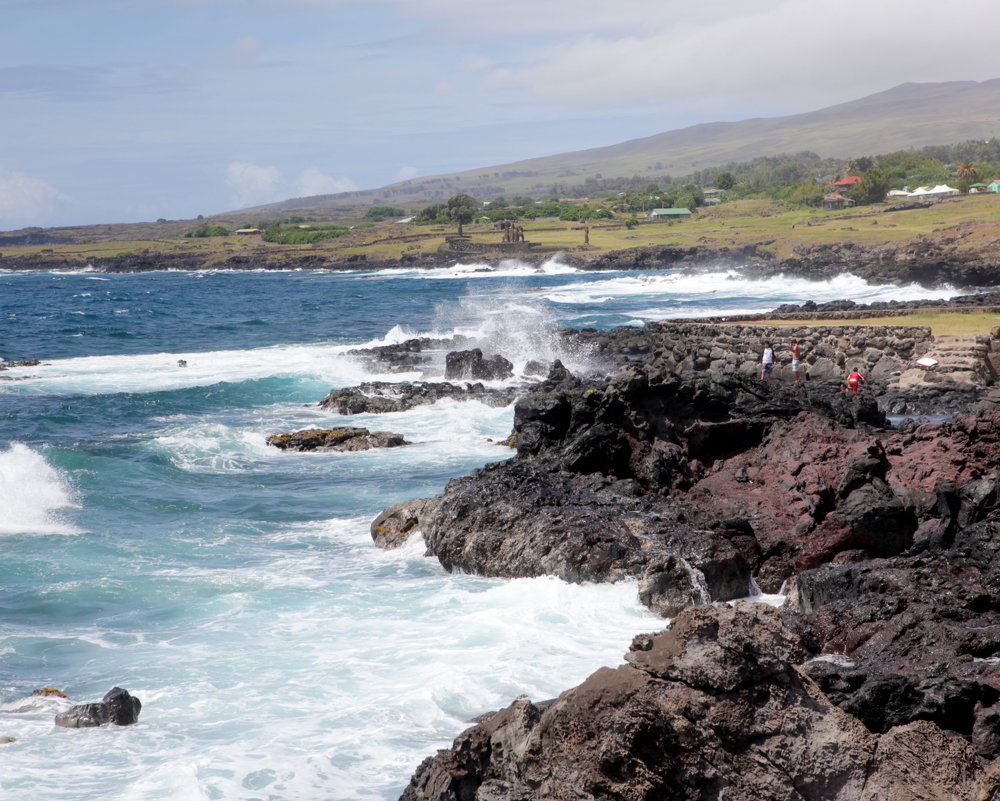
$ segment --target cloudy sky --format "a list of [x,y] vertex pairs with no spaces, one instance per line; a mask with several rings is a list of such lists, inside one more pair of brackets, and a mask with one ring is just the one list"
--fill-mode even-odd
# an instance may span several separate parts
[[0,0],[0,228],[186,218],[300,196],[377,187],[408,177],[439,174],[614,143],[703,122],[798,113],[861,97],[907,81],[983,80],[1000,77],[992,36],[1000,11],[995,0],[851,0],[824,3],[801,0],[302,0]]

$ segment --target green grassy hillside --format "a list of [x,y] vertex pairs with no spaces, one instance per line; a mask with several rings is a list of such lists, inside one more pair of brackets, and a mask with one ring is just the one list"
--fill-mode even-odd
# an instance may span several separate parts
[[[692,218],[675,222],[643,220],[630,229],[623,218],[591,221],[589,231],[576,222],[545,219],[522,221],[526,240],[543,252],[565,251],[586,258],[611,251],[658,245],[716,248],[754,245],[779,257],[791,256],[800,248],[837,243],[870,246],[935,241],[947,245],[958,258],[977,256],[1000,259],[1000,234],[996,223],[1000,215],[1000,195],[989,194],[951,198],[923,208],[886,213],[887,203],[843,211],[827,211],[765,200],[741,200],[699,210]],[[141,256],[163,254],[189,258],[193,266],[223,265],[231,257],[248,257],[256,264],[295,262],[299,260],[335,260],[361,255],[372,261],[437,252],[456,231],[454,225],[416,225],[385,222],[353,230],[338,238],[305,244],[284,244],[263,241],[260,236],[223,236],[186,239],[173,223],[126,226],[100,228],[100,236],[80,236],[76,241],[13,245],[1,243],[0,267],[13,266],[19,261],[65,262],[82,266],[90,260],[127,253]],[[485,246],[502,244],[502,233],[488,224],[469,224],[464,227],[472,242]],[[499,249],[482,253],[485,258],[502,256]],[[78,233],[87,229],[64,229]]]

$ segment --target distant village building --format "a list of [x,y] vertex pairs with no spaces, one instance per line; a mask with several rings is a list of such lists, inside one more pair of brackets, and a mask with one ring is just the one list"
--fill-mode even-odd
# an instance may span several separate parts
[[589,197],[582,197],[580,198],[559,198],[558,202],[563,203],[585,203],[589,202]]
[[257,228],[242,228],[235,231],[235,235],[257,235],[262,233],[261,229]]
[[978,182],[977,183],[971,184],[968,189],[968,193],[971,194],[987,193],[990,192],[989,185],[984,183]]
[[692,213],[690,209],[684,208],[660,208],[652,210],[649,214],[649,218],[654,219],[681,219],[689,217]]
[[827,210],[842,210],[850,207],[854,205],[854,201],[838,193],[835,192],[824,195],[823,200],[823,208]]
[[988,185],[988,190],[993,193],[1000,193],[1000,179],[993,179]]
[[860,176],[844,176],[828,185],[834,188],[840,190],[848,189],[857,184],[862,180]]

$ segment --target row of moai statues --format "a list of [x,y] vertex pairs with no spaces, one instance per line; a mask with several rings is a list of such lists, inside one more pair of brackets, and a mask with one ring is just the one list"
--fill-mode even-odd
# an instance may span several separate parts
[[511,224],[503,229],[503,242],[508,243],[525,241],[524,234],[524,230],[522,226]]

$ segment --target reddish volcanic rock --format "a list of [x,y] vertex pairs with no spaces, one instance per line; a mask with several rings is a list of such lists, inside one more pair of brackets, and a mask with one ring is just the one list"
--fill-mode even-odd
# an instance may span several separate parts
[[910,433],[896,435],[886,442],[887,448],[892,455],[889,480],[902,487],[932,491],[941,484],[957,484],[980,478],[1000,466],[1000,412],[993,410],[982,410],[977,413],[945,421],[925,423]]

